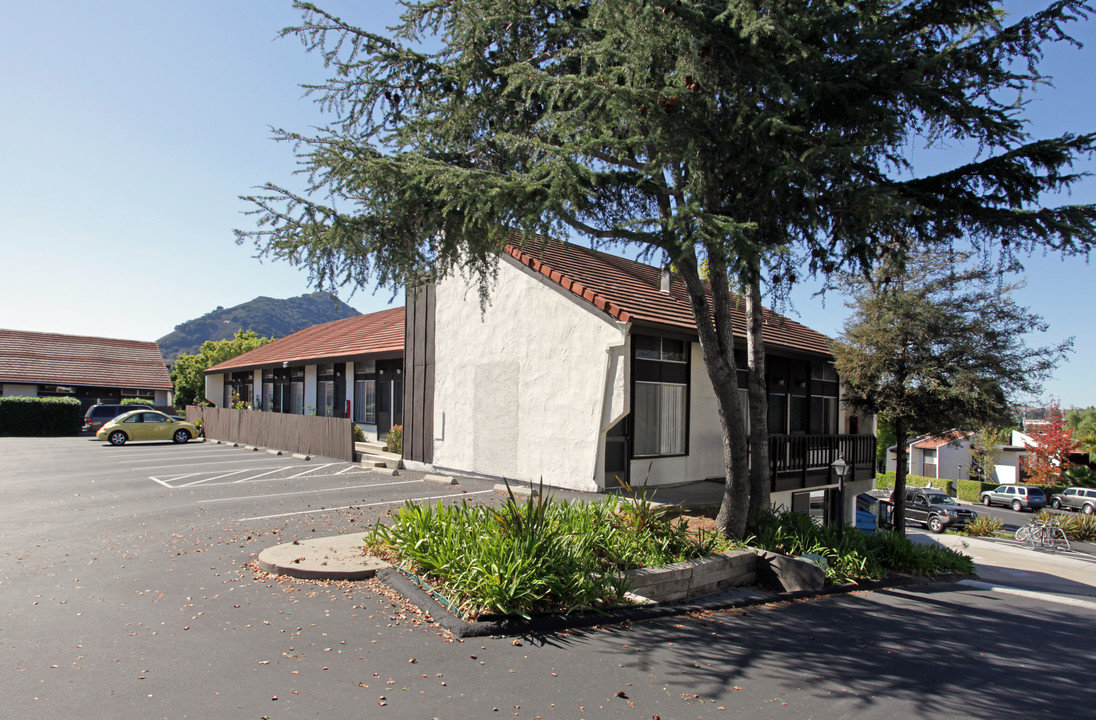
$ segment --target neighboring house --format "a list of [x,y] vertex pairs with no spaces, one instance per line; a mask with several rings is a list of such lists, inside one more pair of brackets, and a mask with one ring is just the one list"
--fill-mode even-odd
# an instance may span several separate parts
[[[954,430],[942,435],[922,435],[911,440],[907,448],[907,473],[931,478],[955,480],[970,478],[971,452],[971,433]],[[887,452],[886,471],[894,471],[897,466],[897,455],[896,446],[890,446]]]
[[374,439],[384,437],[392,427],[402,423],[404,323],[404,308],[400,307],[309,327],[211,367],[205,371],[205,398],[218,407],[230,408],[236,400],[261,411],[350,418]]
[[[482,307],[476,285],[458,276],[408,293],[405,377],[404,460],[410,464],[589,492],[627,483],[654,486],[706,480],[724,481],[724,462],[715,402],[683,282],[668,271],[564,242],[550,241],[535,246],[511,247],[502,255],[488,304]],[[829,464],[840,454],[853,466],[844,517],[852,517],[852,496],[870,488],[875,454],[874,419],[846,414],[839,401],[839,385],[826,337],[798,323],[765,310],[773,504],[831,515],[836,507],[836,478]],[[740,308],[735,310],[741,405],[746,408],[745,318]]]
[[0,394],[5,396],[56,397],[76,397],[85,408],[98,403],[117,403],[124,398],[139,398],[157,406],[171,405],[172,384],[157,343],[150,342],[0,329]]

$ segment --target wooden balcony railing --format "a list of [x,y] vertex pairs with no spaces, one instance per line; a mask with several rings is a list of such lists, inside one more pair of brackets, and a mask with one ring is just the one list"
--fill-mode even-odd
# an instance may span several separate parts
[[769,452],[770,472],[774,491],[815,486],[837,482],[831,466],[838,457],[843,457],[849,467],[846,477],[848,481],[873,477],[876,455],[876,438],[872,435],[769,435]]

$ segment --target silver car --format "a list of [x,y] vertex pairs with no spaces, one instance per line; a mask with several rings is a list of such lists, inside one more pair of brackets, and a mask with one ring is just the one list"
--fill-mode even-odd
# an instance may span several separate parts
[[1046,496],[1042,488],[1020,485],[1000,485],[995,488],[981,493],[981,501],[985,506],[999,505],[1010,507],[1015,511],[1029,510],[1033,511],[1047,506]]
[[1096,509],[1096,489],[1075,487],[1070,487],[1061,493],[1053,494],[1051,504],[1055,509],[1064,509],[1079,510],[1087,515],[1091,515]]

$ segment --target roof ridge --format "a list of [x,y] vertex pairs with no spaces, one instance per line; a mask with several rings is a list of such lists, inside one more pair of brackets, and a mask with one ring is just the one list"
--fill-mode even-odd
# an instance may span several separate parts
[[547,277],[565,289],[589,301],[599,308],[622,322],[630,322],[632,315],[615,303],[562,272],[554,269],[545,262],[519,248],[507,243],[504,249],[513,257],[527,267]]

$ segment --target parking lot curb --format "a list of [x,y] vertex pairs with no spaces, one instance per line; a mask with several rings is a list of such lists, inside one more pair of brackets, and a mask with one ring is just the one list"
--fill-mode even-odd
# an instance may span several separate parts
[[613,609],[603,612],[589,612],[564,615],[545,615],[526,618],[519,616],[502,616],[480,621],[467,621],[461,618],[434,593],[424,587],[414,578],[398,568],[390,566],[377,572],[376,577],[431,617],[434,621],[457,637],[508,636],[552,632],[685,615],[694,613],[743,608],[822,598],[827,596],[900,587],[951,583],[971,576],[952,575],[929,578],[906,575],[896,575],[877,581],[826,587],[819,591],[778,592],[754,586],[743,587],[741,593],[714,593],[712,599],[673,604],[636,606]]
[[354,533],[285,543],[268,548],[259,554],[256,561],[260,568],[268,573],[306,579],[341,580],[358,580],[371,578],[381,569],[389,567],[389,563],[364,553],[363,533]]

